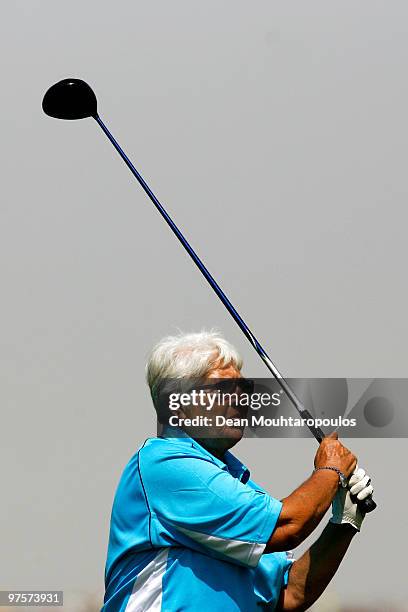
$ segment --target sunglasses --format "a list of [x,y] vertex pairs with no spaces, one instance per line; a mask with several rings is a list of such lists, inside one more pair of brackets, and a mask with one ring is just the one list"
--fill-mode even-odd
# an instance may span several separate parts
[[230,393],[244,393],[250,395],[254,392],[254,381],[250,379],[242,378],[236,378],[232,379],[226,378],[218,379],[211,383],[203,384],[199,384],[199,389],[207,391],[218,392],[225,394]]

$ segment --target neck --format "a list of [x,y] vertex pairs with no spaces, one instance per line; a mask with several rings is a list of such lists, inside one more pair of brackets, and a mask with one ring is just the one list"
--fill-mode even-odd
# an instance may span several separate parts
[[208,451],[216,457],[222,461],[223,461],[225,453],[228,449],[228,445],[222,444],[223,441],[220,439],[216,439],[206,438],[202,439],[196,438],[196,441]]

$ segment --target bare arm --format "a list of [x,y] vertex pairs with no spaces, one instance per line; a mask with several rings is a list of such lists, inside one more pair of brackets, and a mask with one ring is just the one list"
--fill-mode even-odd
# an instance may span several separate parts
[[[267,544],[264,552],[268,553],[293,549],[306,539],[320,522],[331,503],[338,489],[338,474],[331,470],[321,470],[314,473],[299,487],[290,495],[282,500],[283,506],[276,526]],[[356,467],[356,457],[338,441],[337,434],[333,433],[325,438],[320,445],[314,461],[315,467],[336,467],[348,477]]]
[[289,578],[287,588],[282,590],[281,599],[277,610],[302,612],[308,609],[315,602],[325,589],[337,570],[348,548],[353,537],[357,532],[351,525],[345,524],[340,525],[328,523],[318,540],[304,553],[300,559],[294,562],[289,572]]
[[312,474],[309,478],[290,495],[282,500],[283,506],[277,525],[265,549],[265,553],[290,550],[296,547],[306,539],[318,525],[329,507],[338,489],[338,476],[334,471],[322,470]]

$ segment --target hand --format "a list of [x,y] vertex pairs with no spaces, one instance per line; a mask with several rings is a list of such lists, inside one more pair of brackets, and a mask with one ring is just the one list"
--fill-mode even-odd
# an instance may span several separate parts
[[341,524],[347,523],[351,525],[360,532],[361,525],[365,515],[351,499],[351,495],[355,495],[361,501],[373,493],[373,489],[370,478],[362,468],[356,468],[349,480],[349,489],[341,487],[338,490],[332,504],[332,510],[333,514],[330,520],[332,523]]
[[338,439],[338,434],[334,432],[324,438],[319,447],[315,457],[314,464],[315,468],[332,466],[338,468],[347,478],[351,475],[355,469],[357,464],[357,459]]

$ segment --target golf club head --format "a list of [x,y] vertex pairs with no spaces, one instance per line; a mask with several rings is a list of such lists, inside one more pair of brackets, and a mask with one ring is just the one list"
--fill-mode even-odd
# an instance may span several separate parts
[[97,99],[91,87],[84,81],[80,79],[70,78],[59,81],[48,89],[43,99],[42,106],[44,112],[48,115],[55,118],[71,120],[80,119],[97,116]]

